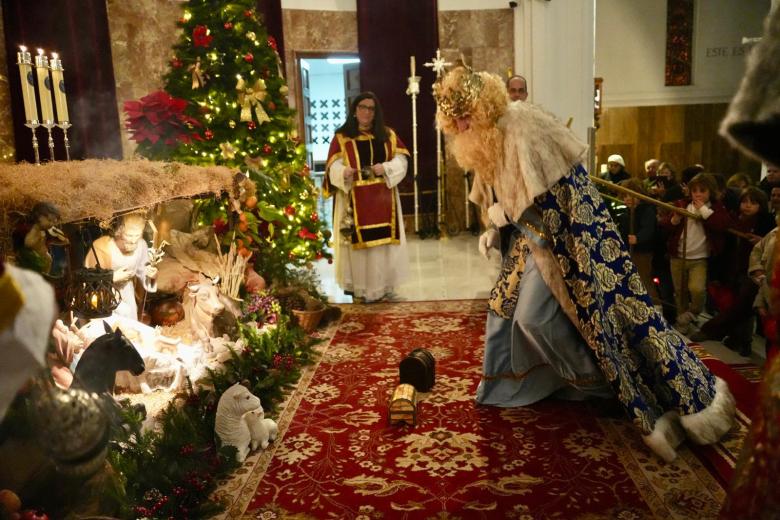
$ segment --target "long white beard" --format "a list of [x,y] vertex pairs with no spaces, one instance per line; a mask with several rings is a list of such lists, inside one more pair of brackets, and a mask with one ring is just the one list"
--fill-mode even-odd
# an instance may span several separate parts
[[459,165],[467,171],[473,171],[483,182],[492,183],[497,173],[497,168],[501,161],[503,136],[500,130],[494,126],[487,128],[474,128],[454,135],[451,142],[451,150]]

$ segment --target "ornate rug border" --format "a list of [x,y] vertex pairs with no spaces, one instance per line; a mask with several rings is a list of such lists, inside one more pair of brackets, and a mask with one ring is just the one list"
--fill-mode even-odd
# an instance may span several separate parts
[[344,313],[338,320],[328,325],[326,329],[317,333],[317,337],[326,340],[320,345],[314,348],[318,351],[318,358],[315,363],[304,368],[297,385],[283,402],[277,423],[279,431],[276,441],[271,444],[268,449],[251,453],[241,467],[227,480],[222,483],[215,493],[215,498],[223,500],[227,505],[223,513],[213,516],[212,520],[229,520],[239,518],[244,514],[274,455],[289,427],[302,399],[306,392],[336,333],[344,318]]

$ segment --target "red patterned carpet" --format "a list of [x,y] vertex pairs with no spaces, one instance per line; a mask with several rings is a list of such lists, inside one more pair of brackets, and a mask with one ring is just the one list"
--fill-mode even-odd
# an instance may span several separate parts
[[[475,406],[473,396],[480,376],[485,314],[483,301],[386,304],[348,307],[318,366],[302,380],[296,395],[291,398],[280,420],[280,439],[265,452],[253,458],[242,468],[243,484],[233,485],[230,493],[235,501],[227,516],[249,518],[407,519],[546,518],[579,519],[715,518],[725,496],[724,479],[743,437],[747,420],[719,446],[702,455],[683,448],[675,464],[664,464],[646,449],[638,433],[623,417],[595,404],[546,400],[528,408],[508,409]],[[388,399],[398,380],[398,364],[405,354],[417,347],[429,348],[436,359],[436,383],[430,394],[421,394],[417,426],[388,426]]]

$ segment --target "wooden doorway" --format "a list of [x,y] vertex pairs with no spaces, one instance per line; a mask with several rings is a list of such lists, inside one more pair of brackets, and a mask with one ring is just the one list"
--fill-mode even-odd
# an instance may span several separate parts
[[299,107],[298,114],[298,125],[307,150],[307,160],[312,171],[316,174],[324,173],[327,150],[334,131],[344,122],[349,109],[349,103],[360,91],[359,57],[356,53],[310,52],[298,52],[295,57],[297,82],[300,87],[297,102]]

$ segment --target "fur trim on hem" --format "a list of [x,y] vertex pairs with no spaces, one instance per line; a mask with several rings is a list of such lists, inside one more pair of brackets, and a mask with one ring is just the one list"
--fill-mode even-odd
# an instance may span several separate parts
[[680,424],[677,412],[671,411],[661,416],[655,423],[654,428],[651,434],[643,436],[643,441],[652,451],[666,462],[672,462],[677,457],[676,448],[685,440],[685,433]]
[[698,412],[680,417],[680,421],[688,437],[694,442],[702,445],[715,443],[732,428],[736,407],[735,399],[729,390],[727,383],[721,378],[716,377],[715,387],[716,391],[715,397],[707,407]]

